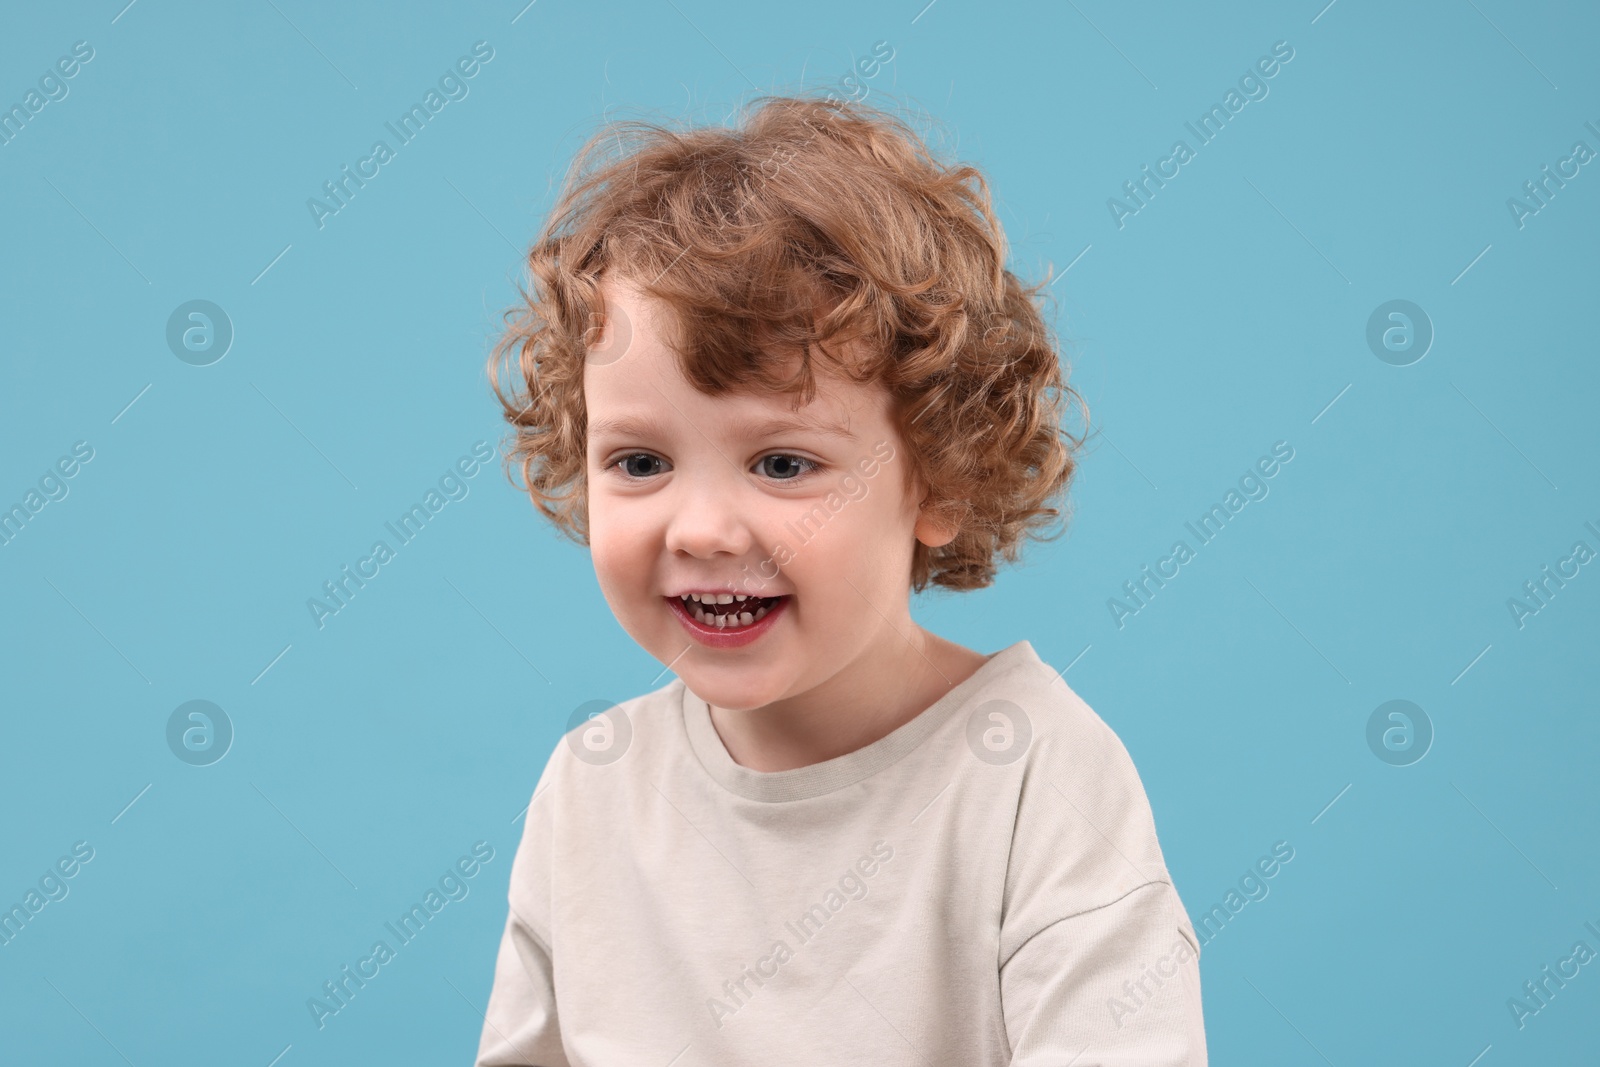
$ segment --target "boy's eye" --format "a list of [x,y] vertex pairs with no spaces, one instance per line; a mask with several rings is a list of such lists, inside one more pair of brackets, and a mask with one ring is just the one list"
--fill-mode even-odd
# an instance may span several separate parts
[[768,468],[767,473],[776,480],[794,480],[810,470],[815,469],[818,465],[812,461],[803,457],[791,454],[775,453],[762,458],[760,464],[766,464],[770,461],[777,461],[772,467]]
[[648,468],[650,464],[660,464],[661,460],[657,457],[644,453],[636,453],[624,457],[617,462],[616,466],[621,466],[628,477],[646,478],[657,472]]
[[[773,453],[763,457],[758,464],[766,476],[775,480],[794,480],[818,468],[820,464],[801,456],[783,453]],[[613,466],[620,467],[626,477],[642,479],[651,477],[660,472],[663,461],[659,457],[646,453],[633,453],[619,459]]]

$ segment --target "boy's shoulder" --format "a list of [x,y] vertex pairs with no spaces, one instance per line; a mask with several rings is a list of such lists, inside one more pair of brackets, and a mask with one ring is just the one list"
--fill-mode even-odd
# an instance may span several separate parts
[[1121,738],[1055,670],[1034,656],[992,691],[1002,700],[1015,705],[1030,734],[1022,756],[1008,878],[1013,895],[1027,896],[1047,884],[1063,897],[1107,904],[1146,884],[1171,881],[1159,843],[1153,813],[1138,770]]
[[1138,783],[1128,752],[1117,734],[1067,682],[1064,673],[1043,660],[1025,639],[1001,652],[1007,658],[1001,669],[989,673],[982,686],[971,695],[967,714],[969,739],[995,755],[990,762],[1029,761],[1034,773],[1069,772],[1076,778],[1126,778],[1130,772]]
[[657,688],[619,702],[596,697],[581,704],[568,716],[568,727],[551,750],[534,791],[535,798],[554,786],[565,790],[603,789],[620,778],[651,774],[649,765],[666,759],[681,735],[682,679],[675,678]]

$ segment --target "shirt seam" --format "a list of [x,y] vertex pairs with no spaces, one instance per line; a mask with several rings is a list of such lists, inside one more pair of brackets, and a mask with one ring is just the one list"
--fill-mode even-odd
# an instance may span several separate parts
[[[1183,1004],[1182,1014],[1185,1043],[1185,1067],[1194,1062],[1195,1049],[1190,1041],[1191,1036],[1189,1022],[1194,1010],[1200,1010],[1202,1035],[1204,1023],[1202,1006],[1194,1003],[1188,982],[1182,980],[1180,975],[1179,989]],[[1198,981],[1200,955],[1198,946],[1192,938],[1186,933],[1184,925],[1176,922],[1176,917],[1173,913],[1174,908],[1184,912],[1184,916],[1187,921],[1187,912],[1182,907],[1174,885],[1173,892],[1166,903],[1169,917],[1178,927],[1179,933],[1190,945],[1194,952],[1195,975]]]
[[513,901],[508,901],[509,912],[520,926],[528,934],[551,961],[553,968],[554,960],[553,952],[549,943],[536,927],[525,918],[517,908]]
[[1113,906],[1139,890],[1155,885],[1165,885],[1172,888],[1171,880],[1154,879],[1133,887],[1112,900],[1054,920],[1034,932],[1013,950],[1000,965],[1002,971],[1016,955],[1033,940],[1056,925]]

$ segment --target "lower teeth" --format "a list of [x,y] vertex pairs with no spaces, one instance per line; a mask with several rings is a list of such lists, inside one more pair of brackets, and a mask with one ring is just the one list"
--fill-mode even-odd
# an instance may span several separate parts
[[759,606],[754,613],[747,611],[734,614],[722,615],[705,611],[696,601],[689,604],[693,618],[699,623],[710,628],[725,629],[751,625],[768,614],[770,607],[766,605]]

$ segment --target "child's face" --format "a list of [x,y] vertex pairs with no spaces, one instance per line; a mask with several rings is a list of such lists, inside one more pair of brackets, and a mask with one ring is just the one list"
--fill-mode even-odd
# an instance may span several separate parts
[[[874,655],[902,646],[912,628],[909,612],[910,566],[915,539],[938,547],[955,535],[921,518],[901,439],[891,419],[891,396],[879,382],[862,386],[813,365],[819,375],[817,397],[794,413],[792,395],[704,395],[683,379],[667,342],[674,324],[670,308],[610,278],[602,283],[612,325],[592,349],[584,380],[588,430],[588,526],[597,579],[610,608],[628,634],[712,705],[743,711],[805,693],[853,667],[868,669]],[[684,592],[747,594],[753,599],[722,608],[752,616],[760,610],[755,597],[782,597],[761,620],[694,621],[706,607],[679,600]],[[760,428],[767,421],[796,422],[794,429]],[[850,437],[828,433],[829,425],[845,427]]]

